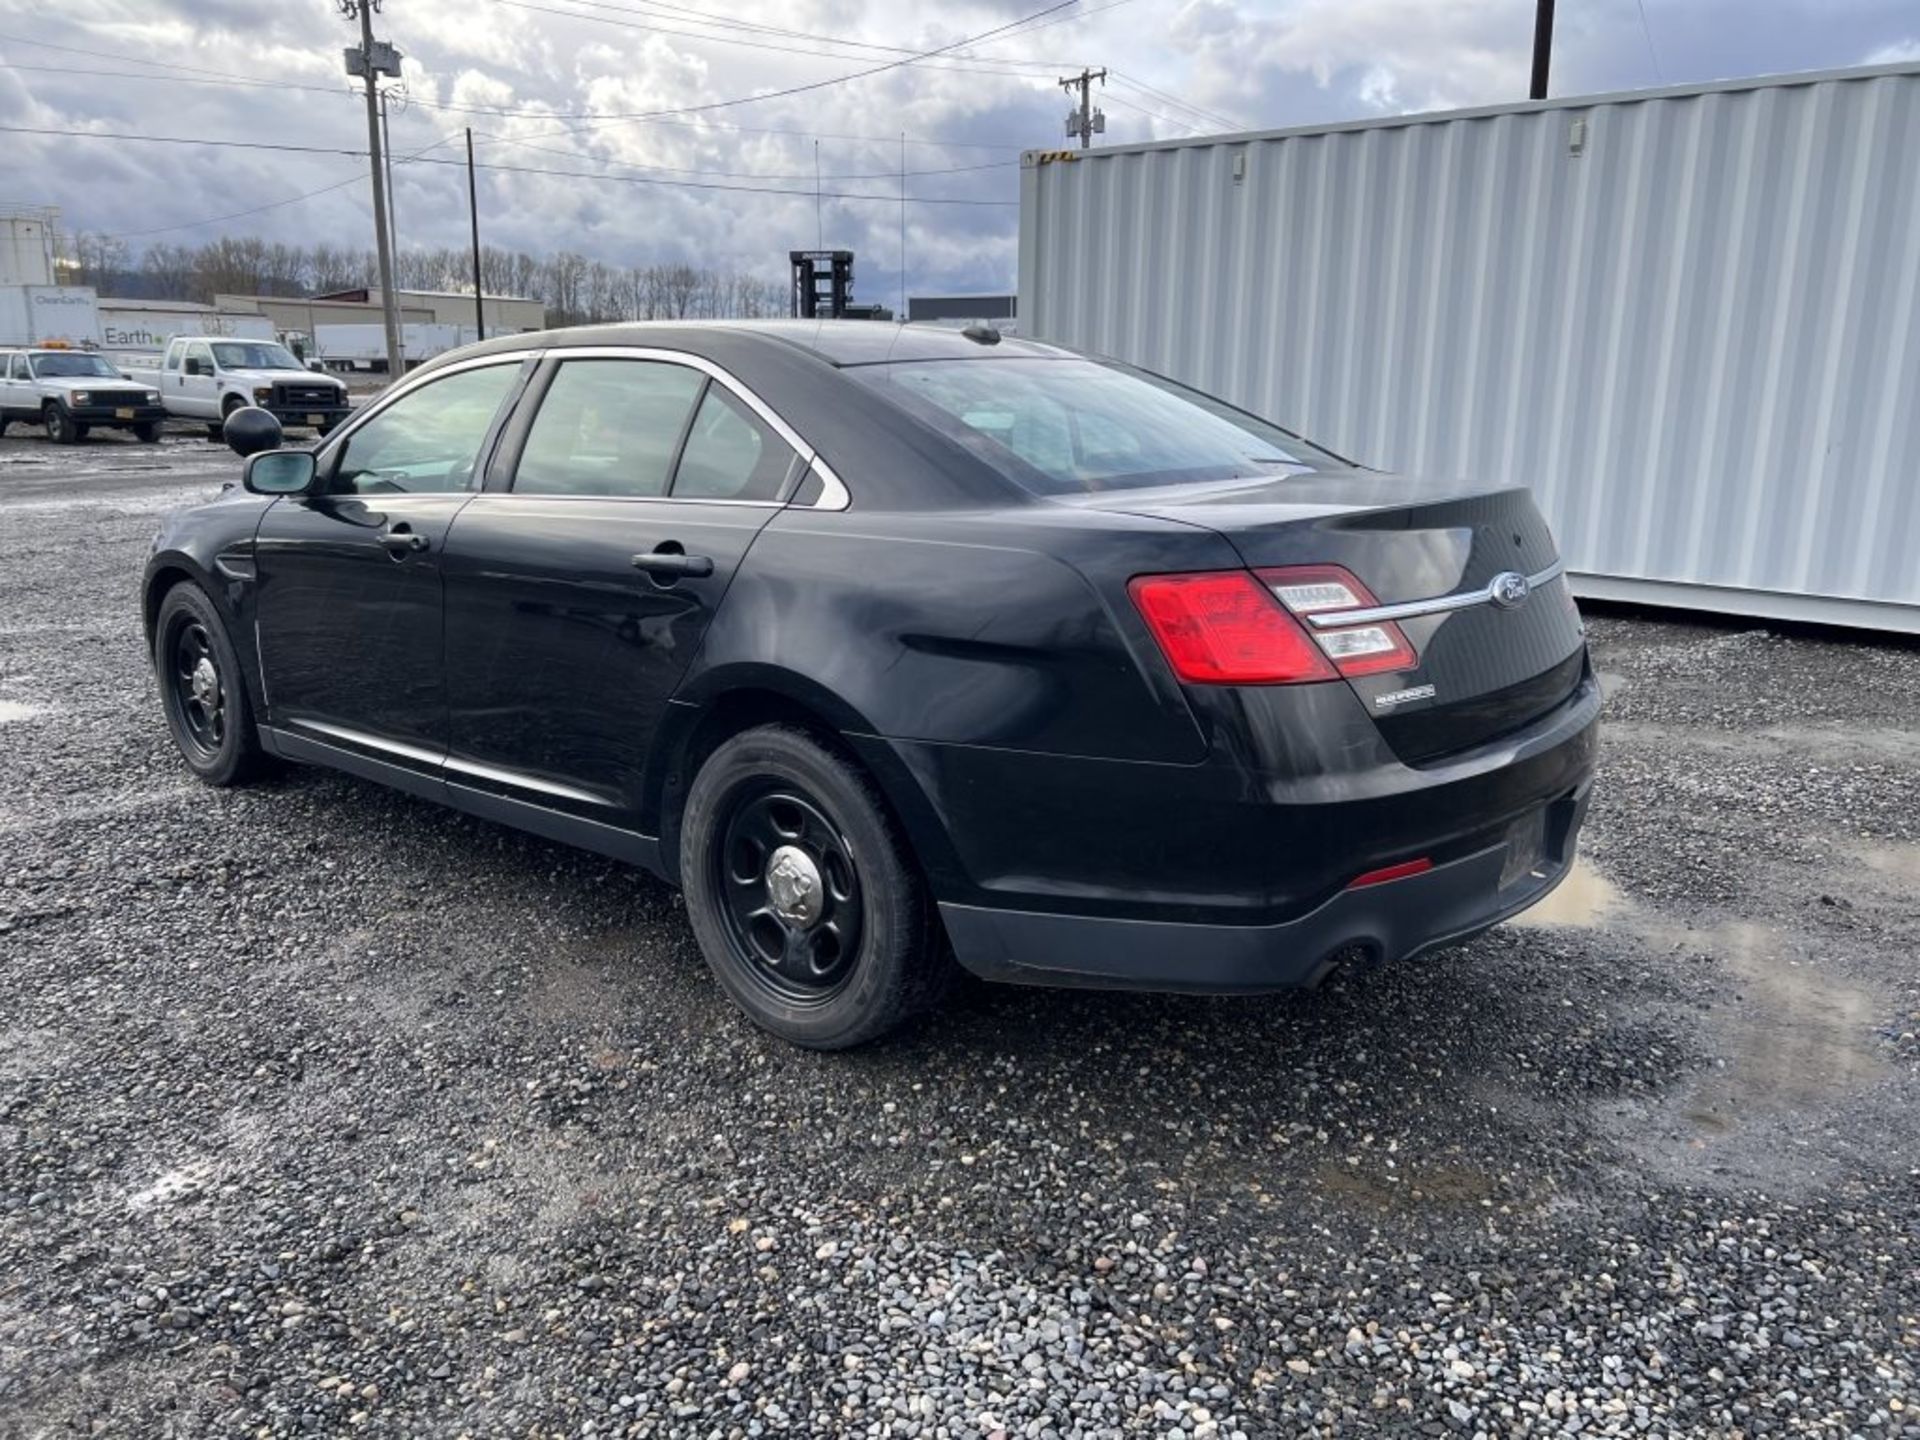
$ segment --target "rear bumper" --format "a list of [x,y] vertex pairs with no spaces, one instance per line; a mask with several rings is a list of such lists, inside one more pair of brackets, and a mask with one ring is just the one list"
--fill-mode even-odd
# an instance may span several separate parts
[[1538,902],[1564,879],[1572,865],[1592,788],[1590,783],[1548,805],[1545,862],[1503,888],[1506,846],[1497,844],[1404,879],[1342,891],[1302,917],[1270,925],[1185,923],[1109,916],[1006,910],[943,902],[939,907],[955,952],[968,969],[988,980],[1053,986],[1133,989],[1212,994],[1254,993],[1318,985],[1345,956],[1374,961],[1404,959],[1478,933]]

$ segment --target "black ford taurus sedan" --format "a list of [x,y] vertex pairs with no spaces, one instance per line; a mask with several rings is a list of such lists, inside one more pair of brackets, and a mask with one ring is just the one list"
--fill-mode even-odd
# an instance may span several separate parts
[[694,933],[719,980],[752,1019],[794,1043],[832,1049],[870,1039],[936,999],[955,962],[991,980],[1232,993],[1312,984],[1349,956],[1392,960],[1483,929],[1540,899],[1569,869],[1595,763],[1599,694],[1553,539],[1524,489],[1412,480],[1359,468],[1266,421],[1154,375],[977,328],[964,333],[850,322],[598,327],[493,340],[422,367],[313,450],[281,450],[271,417],[242,411],[228,435],[249,456],[243,487],[165,522],[145,573],[145,616],[168,722],[189,767],[212,784],[240,782],[269,757],[327,765],[643,866],[683,888]]

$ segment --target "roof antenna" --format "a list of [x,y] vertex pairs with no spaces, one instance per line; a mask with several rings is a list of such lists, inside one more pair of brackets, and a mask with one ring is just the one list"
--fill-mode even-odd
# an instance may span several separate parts
[[965,326],[960,333],[966,338],[982,345],[997,345],[1002,339],[1001,333],[991,324],[983,320],[976,320]]

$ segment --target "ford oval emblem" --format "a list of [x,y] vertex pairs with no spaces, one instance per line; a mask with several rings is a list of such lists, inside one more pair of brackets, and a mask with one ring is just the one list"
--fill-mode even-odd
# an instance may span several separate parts
[[1517,572],[1507,571],[1495,576],[1490,585],[1490,597],[1493,603],[1501,608],[1512,609],[1522,604],[1530,594],[1530,583],[1527,577]]

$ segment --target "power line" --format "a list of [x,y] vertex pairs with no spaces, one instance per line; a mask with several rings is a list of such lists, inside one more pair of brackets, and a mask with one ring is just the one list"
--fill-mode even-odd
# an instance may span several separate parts
[[[505,173],[580,179],[740,193],[831,198],[839,200],[874,201],[892,205],[899,205],[900,194],[826,191],[809,188],[784,188],[669,179],[644,176],[611,175],[600,172],[565,171],[548,168],[481,163],[479,169]],[[908,195],[908,203],[976,207],[1017,208],[1019,201],[975,198]],[[432,165],[465,165],[461,160],[432,158],[415,162]]]
[[[527,0],[494,0],[498,4],[512,8],[625,29],[676,36],[788,54],[828,59],[859,59],[825,50],[803,48],[769,39],[756,39],[686,30],[636,19],[621,19],[569,9],[561,9]],[[1004,77],[1029,78],[1024,70],[991,67],[1035,63],[994,58],[988,64],[972,63],[972,57],[952,56],[949,63],[928,64],[927,68],[998,75]],[[844,46],[905,55],[920,55],[903,47],[868,44],[864,42],[836,40],[830,37],[806,37]],[[571,0],[575,4],[629,16],[643,14],[596,0]]]
[[1111,72],[1111,79],[1132,89],[1171,104],[1183,110],[1230,131],[1244,128],[1240,123],[1215,112],[1194,104],[1168,92],[1157,88],[1140,79],[1115,70]]
[[1201,127],[1191,122],[1172,117],[1120,96],[1109,94],[1108,98],[1110,102],[1174,126],[1191,134],[1200,132]]
[[[644,123],[692,129],[716,128],[744,133],[784,135],[802,139],[825,139],[891,145],[898,144],[898,135],[872,135],[803,131],[779,127],[754,126],[714,119],[696,121],[661,118],[664,112],[574,112],[466,105],[413,96],[410,103],[435,111],[543,121],[598,120]],[[0,62],[0,67],[99,78],[115,78],[300,91],[359,99],[353,92],[339,88],[286,81],[249,80],[220,71],[0,34],[0,42],[28,45],[91,58],[146,65],[211,78],[185,80],[171,74],[149,74]],[[1019,152],[1032,147],[1022,144],[941,140],[908,136],[908,143],[928,148]],[[1116,0],[1104,10],[1133,1]]]
[[[54,128],[0,125],[0,132],[88,140],[104,140],[344,156],[367,158],[368,151],[333,147],[305,146],[271,142],[214,140],[186,137],[140,135],[121,132],[66,130]],[[565,177],[693,189],[780,195],[813,195],[815,190],[715,183],[642,176],[630,176],[491,163],[479,165],[480,169],[511,173]],[[1001,207],[1017,206],[1018,202],[963,197],[909,196],[911,203],[921,204]],[[876,200],[891,204],[899,203],[899,194],[822,191],[824,197],[847,200]],[[396,162],[464,166],[465,161],[428,158],[425,150]],[[445,137],[427,150],[447,142]],[[351,180],[329,188],[343,188]],[[276,203],[292,203],[303,196]]]
[[[708,175],[729,178],[768,180],[818,179],[863,181],[897,179],[903,172],[898,168],[880,172],[827,172],[823,174],[742,172],[696,167],[677,167],[613,160],[534,144],[491,132],[475,132],[489,142],[567,159],[597,163],[627,170],[644,170],[670,174]],[[966,173],[1019,168],[1017,161],[993,161],[965,165],[906,170],[905,174],[912,177]]]
[[1640,23],[1657,84],[1665,85],[1665,81],[1655,48],[1648,21],[1644,0],[1636,0]]
[[[573,133],[627,123],[631,120],[696,114],[807,93],[902,68],[1019,28],[1078,4],[1080,0],[1056,0],[1053,4],[1015,20],[947,45],[842,75],[738,98],[655,110],[637,116],[606,120],[565,127],[554,134]],[[523,0],[499,0],[529,8]]]

